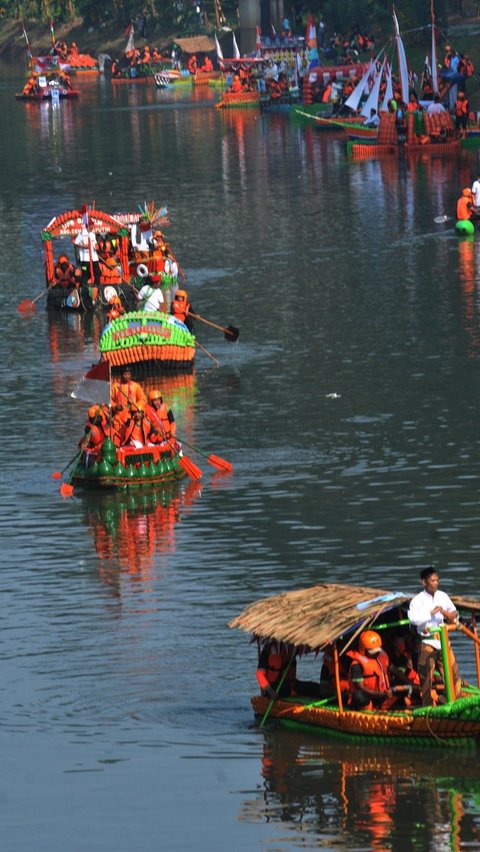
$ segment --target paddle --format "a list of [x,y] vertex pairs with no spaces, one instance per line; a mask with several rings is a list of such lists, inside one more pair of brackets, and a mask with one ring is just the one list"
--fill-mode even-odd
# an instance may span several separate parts
[[224,332],[224,338],[230,342],[233,342],[237,340],[241,331],[236,327],[231,325],[224,327],[206,319],[199,315],[189,310],[188,315],[197,320],[205,324]]
[[232,463],[212,453],[210,454],[189,443],[182,437],[180,439],[181,443],[189,447],[207,459],[208,463],[219,470],[227,472],[232,472],[234,468]]
[[82,449],[80,449],[64,468],[62,471],[56,471],[51,474],[51,479],[59,479],[63,476],[66,471],[73,463],[77,461],[82,452]]
[[[283,684],[290,667],[296,655],[296,650],[294,648],[291,656],[280,678],[279,682],[275,686],[275,690],[277,693],[278,698],[282,697],[278,694]],[[260,723],[260,727],[264,727],[271,710],[275,703],[279,699],[276,698],[272,698],[262,719]]]
[[217,366],[221,366],[220,362],[196,339],[195,338],[195,343]]
[[47,294],[49,288],[44,288],[46,289],[39,294],[32,300],[25,299],[17,305],[17,310],[21,313],[27,313],[35,311],[35,303]]

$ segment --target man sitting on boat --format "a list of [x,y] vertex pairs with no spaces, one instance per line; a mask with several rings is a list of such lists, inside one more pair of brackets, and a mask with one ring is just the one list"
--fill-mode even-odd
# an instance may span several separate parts
[[370,117],[364,121],[364,126],[367,127],[377,128],[379,124],[380,120],[377,111],[373,108],[371,108],[370,113]]
[[188,294],[186,290],[179,289],[176,292],[173,299],[170,311],[172,315],[181,321],[192,334],[193,332],[193,322],[188,311],[193,310],[188,298]]
[[169,440],[175,438],[176,428],[176,422],[172,410],[168,408],[163,399],[162,393],[159,389],[148,392],[148,403],[145,408],[145,414],[160,438]]
[[296,679],[296,654],[294,646],[272,641],[266,644],[260,654],[256,675],[257,680],[262,690],[262,694],[273,700],[283,697],[299,695],[318,697],[322,695],[322,689],[320,683],[300,681]]
[[391,686],[389,674],[390,663],[387,653],[383,650],[381,637],[376,631],[368,630],[359,634],[359,651],[348,651],[347,654],[352,660],[349,673],[350,693],[350,707],[355,710],[390,709],[397,701],[396,693],[408,691],[404,687],[396,686]]
[[80,272],[78,272],[65,254],[59,256],[54,272],[55,278],[54,285],[58,285],[66,289],[77,286],[77,283],[80,283]]
[[131,414],[131,419],[126,425],[124,437],[122,444],[124,446],[132,446],[138,449],[144,446],[154,446],[151,440],[153,429],[152,424],[144,415],[143,409],[132,405],[130,410]]
[[85,466],[87,467],[92,463],[101,459],[101,447],[106,436],[105,432],[106,422],[105,409],[100,405],[92,405],[88,411],[88,419],[85,428],[85,434],[79,443],[79,447],[85,452],[86,460]]

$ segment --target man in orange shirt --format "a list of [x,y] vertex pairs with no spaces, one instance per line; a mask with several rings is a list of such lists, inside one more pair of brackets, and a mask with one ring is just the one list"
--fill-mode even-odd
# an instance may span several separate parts
[[145,394],[141,386],[137,382],[133,381],[131,371],[129,367],[125,367],[121,373],[120,382],[113,382],[111,392],[111,405],[119,405],[130,410],[132,406],[144,408],[146,404],[146,399]]

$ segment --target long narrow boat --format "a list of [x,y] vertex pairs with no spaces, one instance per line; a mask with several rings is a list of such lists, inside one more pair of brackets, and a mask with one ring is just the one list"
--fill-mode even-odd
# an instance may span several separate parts
[[[255,714],[264,720],[268,715],[280,723],[289,726],[303,726],[337,735],[407,744],[452,745],[477,744],[480,738],[480,655],[477,650],[480,642],[475,625],[470,629],[459,622],[457,628],[469,637],[474,643],[478,687],[463,682],[461,696],[456,700],[452,697],[449,637],[452,633],[444,626],[439,630],[446,672],[445,683],[446,703],[430,707],[410,706],[400,710],[353,710],[345,706],[340,678],[339,659],[350,649],[355,649],[356,639],[363,630],[370,629],[381,632],[383,643],[387,644],[398,628],[406,626],[405,611],[412,596],[380,589],[334,584],[320,584],[309,588],[273,596],[252,604],[229,623],[229,627],[241,629],[253,635],[259,646],[270,640],[293,648],[297,656],[309,655],[315,657],[328,646],[332,648],[335,665],[335,683],[332,697],[322,699],[293,697],[270,700],[262,695],[253,696],[252,703]],[[480,611],[480,601],[472,598],[450,596],[457,610],[471,616],[473,624]]]
[[195,337],[181,321],[171,315],[154,311],[135,311],[124,314],[107,325],[100,338],[99,347],[102,360],[107,360],[113,369],[128,366],[142,367],[150,372],[156,369],[162,372],[191,372],[194,366],[195,350]]
[[116,447],[111,440],[107,439],[102,444],[100,459],[93,461],[84,451],[78,462],[71,477],[71,484],[98,489],[119,489],[150,486],[175,481],[185,476],[186,472],[180,462],[181,457],[164,446],[146,446],[139,449],[132,447]]

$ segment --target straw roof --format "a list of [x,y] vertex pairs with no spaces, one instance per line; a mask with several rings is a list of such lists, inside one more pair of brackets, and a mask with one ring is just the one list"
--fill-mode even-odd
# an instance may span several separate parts
[[215,42],[207,36],[194,36],[196,37],[180,38],[176,39],[175,43],[183,52],[192,54],[197,52],[202,53],[208,53],[216,50]]
[[[383,613],[409,602],[412,596],[386,590],[338,584],[320,584],[312,587],[265,598],[250,605],[238,616],[228,623],[230,628],[238,628],[262,638],[273,639],[298,646],[303,645],[315,649],[323,646],[344,634],[356,633],[366,628]],[[480,601],[470,598],[451,597],[456,607],[480,611]]]

